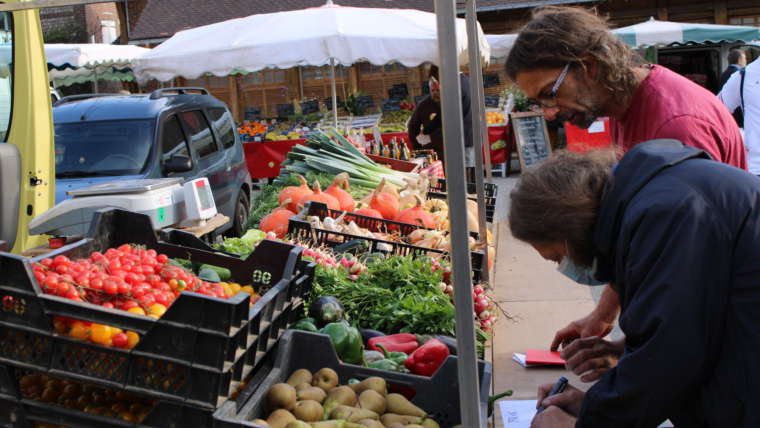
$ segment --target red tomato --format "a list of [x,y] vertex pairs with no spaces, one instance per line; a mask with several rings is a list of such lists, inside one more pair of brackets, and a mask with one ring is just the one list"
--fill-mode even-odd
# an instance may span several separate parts
[[123,333],[118,333],[114,335],[111,337],[112,345],[115,347],[120,348],[124,348],[126,347],[128,342],[128,338],[126,334],[122,332]]
[[115,271],[111,271],[111,276],[121,279],[125,279],[128,274],[129,273],[124,270],[113,270]]
[[149,257],[154,258],[156,258],[158,254],[157,253],[155,250],[151,249],[148,249],[145,254]]
[[113,295],[117,294],[118,290],[118,286],[116,282],[117,281],[111,280],[110,279],[103,282],[103,290],[106,294]]
[[58,265],[69,265],[72,261],[67,257],[63,255],[57,255],[53,260],[53,264],[57,266]]
[[38,282],[38,283],[42,284],[46,278],[46,274],[40,271],[35,271],[34,274],[35,278]]
[[49,268],[50,267],[53,265],[53,260],[49,258],[45,258],[40,261],[40,263],[44,266]]
[[157,302],[153,294],[145,294],[139,299],[138,300],[141,306],[145,308],[152,306],[152,305]]
[[78,291],[74,288],[70,288],[68,292],[66,293],[65,297],[69,299],[75,299],[80,297]]
[[98,278],[96,278],[90,280],[90,288],[92,288],[96,290],[101,290],[103,287],[103,280]]
[[127,300],[123,303],[122,308],[125,310],[127,310],[131,308],[139,306],[138,305],[138,303],[133,300]]
[[133,248],[128,244],[123,244],[117,248],[118,251],[128,254],[132,252]]
[[110,308],[113,309],[114,307],[114,305],[110,302],[106,302],[101,305],[102,306],[106,308]]
[[164,264],[168,262],[168,256],[167,256],[163,254],[160,254],[156,256],[156,259],[159,263]]
[[64,296],[68,293],[71,288],[71,287],[68,283],[64,282],[58,282],[56,286],[56,294],[60,296]]
[[58,264],[56,265],[55,266],[55,271],[60,274],[64,274],[69,272],[69,268],[67,265],[63,264]]
[[126,294],[130,292],[132,288],[132,286],[126,282],[122,281],[121,280],[118,284],[118,293],[121,294]]

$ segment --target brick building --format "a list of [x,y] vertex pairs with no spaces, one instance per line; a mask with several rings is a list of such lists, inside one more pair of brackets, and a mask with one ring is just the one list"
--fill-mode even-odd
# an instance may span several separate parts
[[74,43],[113,43],[120,35],[120,23],[118,11],[115,3],[99,3],[97,4],[66,6],[40,9],[40,14],[42,29],[46,36],[46,42],[61,43],[65,42]]

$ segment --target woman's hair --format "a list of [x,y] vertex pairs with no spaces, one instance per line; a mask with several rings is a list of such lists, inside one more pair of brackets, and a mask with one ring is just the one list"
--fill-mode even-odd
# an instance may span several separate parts
[[509,77],[514,81],[518,73],[544,68],[560,68],[569,63],[585,69],[587,65],[583,60],[592,59],[598,66],[596,82],[612,92],[614,96],[622,102],[631,97],[637,85],[634,73],[630,67],[644,64],[643,59],[626,44],[610,31],[605,19],[583,8],[546,6],[535,9],[530,21],[522,28],[508,56],[505,67]]
[[613,148],[582,153],[575,153],[562,150],[556,152],[548,159],[536,167],[528,169],[522,174],[510,197],[509,223],[513,236],[522,241],[541,244],[566,241],[573,261],[584,266],[590,266],[593,259],[593,230],[597,219],[602,193],[610,177],[612,165],[617,162],[618,154]]

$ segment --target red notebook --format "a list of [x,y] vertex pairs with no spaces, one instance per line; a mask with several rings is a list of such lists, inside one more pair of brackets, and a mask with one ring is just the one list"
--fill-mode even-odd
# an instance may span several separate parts
[[556,351],[536,350],[526,350],[526,364],[531,365],[559,365],[564,366],[565,362],[560,356],[560,352]]

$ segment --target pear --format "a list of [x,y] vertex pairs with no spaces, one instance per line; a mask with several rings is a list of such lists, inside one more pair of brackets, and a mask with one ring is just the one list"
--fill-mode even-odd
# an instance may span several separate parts
[[386,427],[394,423],[399,423],[403,425],[414,424],[418,424],[422,422],[422,418],[414,416],[408,415],[402,415],[390,413],[385,413],[387,414],[382,415],[380,419],[381,421]]
[[374,390],[369,389],[362,392],[359,396],[358,401],[361,408],[370,410],[376,413],[381,414],[385,413],[386,407],[386,400],[384,396]]
[[306,422],[300,421],[289,422],[285,427],[286,428],[311,428],[310,424]]
[[313,378],[312,374],[309,370],[305,369],[299,369],[292,373],[288,379],[286,383],[290,385],[295,387],[302,383],[306,383],[311,384]]
[[335,388],[329,392],[324,402],[324,410],[326,414],[330,415],[333,409],[340,405],[344,405],[352,407],[356,405],[357,401],[356,393],[348,386],[341,386],[336,388]]
[[340,419],[352,422],[357,422],[363,419],[379,419],[379,415],[377,413],[370,410],[341,405],[336,407],[330,414],[331,419]]
[[269,415],[267,419],[267,423],[269,427],[274,428],[285,428],[289,423],[297,421],[297,420],[293,414],[287,410],[283,409],[278,409]]
[[406,427],[404,428],[425,428],[421,425],[417,424],[409,424],[411,425],[406,425]]
[[296,399],[296,389],[286,383],[279,383],[272,386],[267,393],[267,398],[271,409],[282,409],[291,410],[295,407]]
[[421,418],[425,417],[428,414],[423,410],[413,404],[401,394],[394,393],[389,395],[386,397],[387,407],[387,411],[390,413],[414,416]]
[[323,368],[315,374],[312,379],[312,385],[319,387],[327,393],[338,385],[338,376],[336,372],[330,368]]
[[302,421],[309,422],[314,422],[322,420],[324,415],[323,409],[320,403],[314,400],[305,400],[297,402],[293,413],[296,418]]
[[385,379],[378,377],[370,377],[357,384],[353,384],[349,386],[358,394],[361,394],[364,390],[370,389],[375,391],[384,396],[387,394],[387,385]]
[[376,420],[372,419],[364,419],[357,422],[358,424],[363,426],[367,428],[385,428],[382,423]]
[[312,428],[365,428],[361,425],[360,425],[344,421],[345,420],[329,420],[327,421],[316,422],[310,424]]
[[300,390],[297,389],[297,400],[312,400],[316,401],[321,404],[325,399],[327,394],[320,387],[309,386],[308,388],[304,388]]

